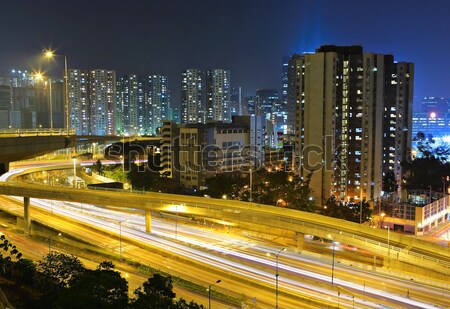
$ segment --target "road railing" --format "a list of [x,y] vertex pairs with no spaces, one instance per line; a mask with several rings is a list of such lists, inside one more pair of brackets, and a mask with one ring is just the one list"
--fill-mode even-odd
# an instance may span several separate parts
[[25,136],[59,136],[76,135],[76,133],[75,129],[70,129],[68,133],[66,129],[56,129],[42,128],[39,128],[35,129],[0,129],[0,138],[3,136],[16,136],[20,137]]

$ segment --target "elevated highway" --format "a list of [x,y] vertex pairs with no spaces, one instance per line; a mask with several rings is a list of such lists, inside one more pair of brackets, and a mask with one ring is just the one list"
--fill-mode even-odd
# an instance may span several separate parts
[[[0,195],[24,196],[25,210],[28,208],[30,198],[34,198],[84,203],[124,209],[137,209],[145,211],[146,231],[151,233],[151,212],[179,213],[188,216],[210,218],[227,225],[234,226],[263,233],[268,231],[281,236],[296,238],[301,250],[304,233],[341,242],[364,249],[374,251],[386,257],[388,267],[401,262],[420,268],[424,268],[450,275],[450,250],[446,248],[401,234],[392,232],[388,236],[388,231],[320,215],[266,205],[230,200],[211,199],[200,197],[155,193],[147,193],[143,194],[124,192],[98,191],[44,186],[32,184],[4,182],[0,184]],[[30,223],[29,211],[25,211],[25,221]]]
[[28,159],[31,158],[61,149],[74,147],[76,144],[76,137],[73,131],[67,132],[64,130],[35,129],[37,130],[0,130],[0,175],[8,171],[10,162]]
[[4,129],[0,130],[0,175],[8,171],[10,162],[24,160],[49,153],[60,149],[76,147],[77,144],[83,144],[96,142],[109,143],[121,141],[125,142],[138,141],[156,141],[161,139],[158,137],[120,136],[77,136],[74,129],[67,131],[63,129],[48,129],[41,128],[37,129]]

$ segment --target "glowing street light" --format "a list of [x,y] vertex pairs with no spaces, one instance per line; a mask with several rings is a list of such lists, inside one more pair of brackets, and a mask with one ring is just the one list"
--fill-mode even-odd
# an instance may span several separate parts
[[[65,53],[64,56],[64,70],[65,90],[65,111],[66,125],[67,135],[69,135],[69,99],[68,88],[69,90],[68,81],[68,70],[67,57]],[[57,56],[63,56],[61,55],[55,54],[53,50],[47,49],[48,50],[44,50],[44,54],[47,59],[52,59],[56,57]]]
[[[49,89],[49,104],[50,122],[50,129],[53,130],[53,123],[52,100],[52,81],[49,77],[48,79]],[[33,74],[34,79],[37,81],[43,81],[45,78],[44,74],[42,72],[38,71]]]
[[[332,239],[332,267],[331,282],[332,287],[334,284],[334,275],[335,257],[335,237],[329,234],[328,237]],[[342,231],[339,231],[339,234],[342,234]]]
[[[286,248],[282,248],[284,249],[279,250],[275,256],[276,262],[275,276],[276,280],[276,309],[278,309],[278,279],[279,275],[278,270],[278,260],[280,253],[286,251]],[[269,253],[265,254],[270,257],[272,255]]]
[[[50,254],[51,250],[51,241],[52,237],[55,237],[53,236],[55,235],[51,236],[48,237],[48,251]],[[61,236],[61,233],[59,233],[55,236]]]
[[388,248],[388,263],[390,268],[390,226],[388,225],[383,227],[386,228],[387,228],[388,232],[387,244]]
[[73,188],[76,188],[77,179],[76,172],[76,163],[77,159],[75,158],[73,158],[73,165],[74,163],[73,168]]
[[123,220],[118,222],[119,224],[119,249],[120,257],[120,261],[122,261],[122,224],[123,222],[127,222],[129,220],[125,219],[127,220]]
[[208,297],[209,303],[208,301],[209,306],[208,304],[208,309],[211,309],[211,287],[215,285],[215,284],[219,284],[221,281],[220,279],[218,280],[214,283],[209,285],[208,288]]

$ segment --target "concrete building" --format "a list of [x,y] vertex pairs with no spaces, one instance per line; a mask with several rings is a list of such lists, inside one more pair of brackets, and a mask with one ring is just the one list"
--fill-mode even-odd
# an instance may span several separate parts
[[170,116],[170,106],[168,86],[168,80],[167,76],[159,75],[152,75],[148,77],[147,90],[147,117],[146,115],[147,123],[147,133],[152,135],[156,133],[158,128],[162,126],[163,120],[173,120]]
[[77,135],[89,135],[91,126],[90,122],[91,116],[90,93],[90,77],[89,70],[71,69],[69,71],[68,83],[69,109],[69,128],[75,129]]
[[[4,116],[1,126],[5,128],[13,127],[18,129],[51,128],[50,103],[50,83],[51,81],[52,100],[53,128],[62,128],[64,125],[63,115],[64,107],[64,98],[62,90],[64,84],[59,80],[52,80],[47,77],[36,78],[35,74],[31,74],[26,71],[20,71],[12,70],[11,72],[0,76],[0,110],[4,111],[4,115],[8,115],[8,117]],[[12,112],[15,116],[11,118],[9,114]],[[21,121],[17,121],[20,117]]]
[[312,172],[311,186],[318,204],[321,204],[332,195],[346,201],[358,201],[362,199],[373,201],[380,197],[383,174],[393,170],[400,185],[402,172],[400,162],[408,158],[410,154],[414,67],[412,63],[395,62],[392,55],[364,53],[361,46],[321,46],[314,54],[294,55],[289,62],[289,74],[288,111],[295,110],[295,118],[288,121],[290,126],[294,125],[296,140],[297,170],[304,175]]
[[168,120],[162,120],[161,137],[161,168],[160,173],[162,177],[172,178],[175,180],[179,180],[179,166],[178,161],[179,147],[179,143],[177,139],[180,136],[179,131],[179,126],[176,122]]
[[181,83],[181,123],[205,123],[206,117],[205,111],[204,84],[204,77],[202,71],[195,69],[187,69],[181,73],[182,80]]
[[419,101],[414,104],[414,113],[432,113],[432,112],[440,114],[444,114],[449,112],[449,100],[441,97],[437,97],[432,96],[428,97],[423,98]]
[[117,98],[116,97],[116,78],[115,71],[103,69],[88,70],[70,69],[68,80],[69,110],[69,127],[75,129],[77,135],[115,135],[117,130],[116,123]]
[[247,96],[243,98],[242,111],[242,115],[250,115],[254,116],[255,115],[256,105],[256,100],[255,96]]
[[115,71],[104,69],[96,69],[90,71],[90,80],[91,128],[91,134],[100,136],[107,135],[116,135],[116,76]]
[[222,69],[215,69],[206,71],[206,121],[216,121],[231,122],[230,95],[231,95],[230,80],[230,71]]
[[120,77],[117,81],[117,114],[116,114],[118,123],[116,123],[119,132],[131,136],[140,134],[145,128],[144,122],[145,120],[145,101],[144,82],[140,76],[132,74],[131,74]]
[[235,87],[231,89],[230,104],[230,111],[231,117],[236,116],[243,115],[242,106],[242,91],[241,87]]
[[[253,146],[252,139],[260,143],[265,138],[261,128],[252,131],[252,127],[257,128],[255,117],[245,116],[233,117],[233,123],[211,122],[204,124],[184,124],[178,125],[169,121],[164,121],[162,129],[161,159],[162,175],[179,180],[181,187],[187,189],[199,189],[205,185],[206,179],[220,173],[226,173],[247,171],[250,166],[259,166],[264,163],[264,153]],[[263,122],[259,116],[259,123]],[[256,133],[262,135],[257,138]]]
[[412,136],[415,137],[419,131],[420,132],[425,133],[424,134],[427,139],[430,134],[435,140],[442,141],[448,142],[448,138],[450,135],[450,113],[442,113],[430,112],[428,113],[414,113],[412,119]]

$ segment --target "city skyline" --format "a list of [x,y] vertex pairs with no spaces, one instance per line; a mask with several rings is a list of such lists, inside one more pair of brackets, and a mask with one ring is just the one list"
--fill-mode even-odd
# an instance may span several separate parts
[[[398,60],[416,63],[415,97],[434,96],[450,97],[445,74],[450,65],[441,61],[450,49],[450,43],[445,34],[445,27],[438,27],[439,20],[445,17],[449,4],[433,1],[424,8],[419,1],[378,2],[376,6],[366,3],[351,1],[336,3],[312,3],[305,1],[288,1],[260,4],[255,2],[219,1],[213,5],[203,1],[192,3],[149,3],[139,2],[131,7],[123,7],[119,1],[110,1],[107,6],[100,3],[88,3],[93,10],[106,13],[85,15],[82,24],[76,21],[82,12],[84,3],[63,3],[47,0],[39,3],[30,3],[21,7],[16,3],[4,5],[9,14],[0,21],[3,31],[0,37],[5,44],[0,52],[0,72],[16,68],[43,69],[56,76],[61,76],[61,63],[57,62],[50,65],[39,61],[40,50],[48,46],[60,53],[68,52],[69,68],[110,68],[116,70],[119,76],[127,74],[159,74],[168,76],[173,89],[172,98],[175,104],[179,103],[181,85],[180,72],[187,68],[223,68],[233,71],[233,87],[242,87],[242,96],[254,95],[256,89],[273,88],[281,90],[282,57],[297,53],[312,52],[321,45],[363,45],[366,52],[394,54]],[[17,21],[26,19],[36,26],[30,27]],[[96,31],[95,40],[86,35],[92,28]],[[127,44],[121,44],[120,35],[128,35]],[[213,9],[221,13],[213,16],[207,13]],[[374,14],[367,15],[360,13],[368,10]]]

